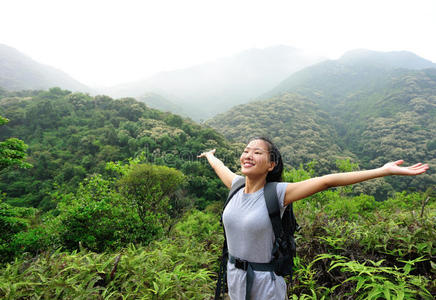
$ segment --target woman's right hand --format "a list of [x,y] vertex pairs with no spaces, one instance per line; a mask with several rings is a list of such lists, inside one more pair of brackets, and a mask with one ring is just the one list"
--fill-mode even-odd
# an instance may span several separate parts
[[212,150],[204,152],[197,156],[197,158],[207,157],[207,155],[212,154],[210,155],[214,155],[214,154],[216,151],[216,149],[212,149]]

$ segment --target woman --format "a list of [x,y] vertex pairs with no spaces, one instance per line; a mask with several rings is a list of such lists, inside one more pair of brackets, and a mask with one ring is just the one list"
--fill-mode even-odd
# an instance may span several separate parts
[[[280,182],[277,186],[277,193],[282,213],[286,206],[291,203],[332,187],[349,185],[371,179],[391,175],[417,175],[423,173],[428,169],[428,165],[419,163],[409,167],[400,167],[402,160],[386,163],[383,167],[371,170],[332,174],[293,183],[281,183],[283,164],[280,153],[271,141],[265,138],[255,138],[248,143],[240,157],[241,171],[245,176],[245,187],[237,192],[232,198],[223,212],[223,221],[228,245],[229,255],[249,262],[266,263],[271,262],[271,252],[274,240],[274,235],[264,199],[263,190],[266,182]],[[271,276],[270,272],[254,271],[255,275],[249,298],[254,299],[287,299],[286,292],[286,284],[282,276]],[[227,279],[229,297],[233,300],[245,299],[246,285],[246,271],[236,268],[234,264],[229,261],[227,268]],[[225,185],[230,189],[239,176],[226,167],[219,159],[214,156],[215,148],[198,156],[207,158],[208,162]]]

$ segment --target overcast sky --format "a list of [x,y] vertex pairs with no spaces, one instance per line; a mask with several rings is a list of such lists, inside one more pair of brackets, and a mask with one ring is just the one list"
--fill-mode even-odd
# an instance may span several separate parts
[[280,44],[291,46],[335,59],[348,50],[359,48],[383,51],[408,50],[436,63],[436,0],[318,0],[267,0],[263,1],[221,0],[214,1],[202,0],[159,0],[153,1],[65,0],[0,0],[0,43],[13,47],[39,62],[59,68],[85,84],[92,86],[106,86],[148,77],[157,72],[182,68],[228,56],[250,48],[263,48]]

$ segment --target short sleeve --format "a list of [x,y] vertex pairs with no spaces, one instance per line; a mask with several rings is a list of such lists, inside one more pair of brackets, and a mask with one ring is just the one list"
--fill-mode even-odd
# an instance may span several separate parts
[[243,178],[243,176],[238,175],[237,174],[233,180],[232,179],[231,187],[233,187],[233,186],[236,182],[238,179]]

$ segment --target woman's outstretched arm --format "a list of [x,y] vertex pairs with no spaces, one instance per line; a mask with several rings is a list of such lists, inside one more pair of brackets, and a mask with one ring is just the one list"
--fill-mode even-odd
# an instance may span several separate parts
[[383,167],[369,170],[352,172],[331,174],[306,180],[304,181],[288,184],[286,191],[284,203],[286,205],[290,203],[304,198],[329,188],[333,187],[349,185],[375,178],[393,175],[411,176],[421,174],[425,172],[429,168],[427,164],[423,164],[419,163],[409,167],[403,167],[399,166],[405,161],[399,159],[398,161],[387,163]]
[[204,152],[197,156],[199,158],[206,157],[209,163],[214,170],[215,172],[225,185],[230,189],[233,180],[236,176],[238,176],[225,166],[223,162],[214,156],[216,149],[214,149],[207,152]]

